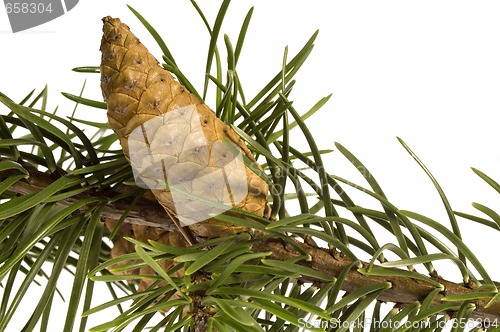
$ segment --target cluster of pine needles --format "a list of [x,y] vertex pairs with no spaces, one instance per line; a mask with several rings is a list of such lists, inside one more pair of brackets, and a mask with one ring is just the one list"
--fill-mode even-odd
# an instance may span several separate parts
[[[210,239],[188,247],[175,247],[152,241],[142,242],[132,237],[125,238],[135,247],[135,252],[110,259],[111,239],[124,235],[119,233],[120,226],[129,223],[141,223],[172,231],[171,225],[162,221],[161,209],[146,197],[148,191],[135,185],[132,171],[107,124],[72,117],[62,117],[47,108],[47,89],[36,95],[34,90],[18,103],[1,93],[0,138],[0,282],[2,293],[0,304],[0,330],[50,331],[50,321],[61,319],[61,314],[53,309],[54,296],[62,296],[67,302],[64,331],[86,331],[88,317],[98,312],[109,310],[110,320],[94,327],[89,331],[144,331],[295,331],[392,331],[394,326],[400,326],[399,331],[442,331],[446,322],[453,321],[452,331],[463,331],[469,321],[474,331],[499,331],[496,321],[500,315],[497,284],[462,239],[458,217],[477,223],[478,229],[500,230],[500,215],[480,203],[473,206],[485,216],[479,217],[454,211],[438,183],[420,160],[400,138],[401,143],[435,185],[449,218],[440,222],[414,212],[400,210],[390,202],[368,168],[345,147],[336,142],[335,147],[363,176],[367,185],[360,185],[330,173],[322,158],[333,150],[320,150],[305,122],[328,102],[330,95],[322,98],[305,111],[295,109],[291,98],[295,75],[311,53],[318,33],[314,33],[292,58],[285,49],[282,67],[252,99],[245,95],[237,67],[254,8],[246,14],[234,46],[227,35],[221,36],[221,29],[230,1],[224,0],[212,26],[194,0],[192,4],[205,24],[210,38],[206,63],[206,79],[202,90],[198,91],[183,73],[160,34],[135,9],[129,8],[154,38],[162,50],[164,66],[193,94],[204,100],[211,86],[215,91],[215,113],[240,135],[261,163],[270,189],[271,217],[220,215],[215,219],[255,229],[262,236],[254,237],[247,233]],[[456,284],[442,279],[433,265],[440,260],[451,261],[456,267]],[[381,205],[377,211],[358,205],[348,194],[349,190],[361,192]],[[105,110],[105,102],[68,93],[63,94],[81,106]],[[95,283],[106,283],[112,300],[94,307]],[[62,294],[57,287],[58,282],[69,275],[73,278],[71,294]],[[292,135],[303,135],[310,151],[301,151],[290,143]],[[472,169],[481,179],[500,194],[500,185],[481,171]],[[74,69],[96,79],[100,67],[79,67]],[[125,273],[146,266],[156,273],[149,275]],[[141,213],[140,206],[159,212],[160,217],[150,218]],[[30,296],[31,287],[43,287],[42,295],[35,299]],[[13,318],[18,310],[23,311],[24,325],[20,327]],[[177,262],[166,271],[160,264],[165,258]],[[113,221],[117,226],[109,231],[102,223],[103,219]],[[37,303],[31,313],[22,309],[27,301]],[[137,286],[141,279],[149,280],[149,287],[139,290]],[[301,210],[299,214],[289,215],[290,207]],[[218,42],[222,37],[225,49],[218,49]],[[383,323],[362,326],[368,320]]]

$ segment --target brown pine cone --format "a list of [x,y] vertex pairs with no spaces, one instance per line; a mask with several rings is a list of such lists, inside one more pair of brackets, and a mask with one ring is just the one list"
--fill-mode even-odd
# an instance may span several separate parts
[[226,224],[210,218],[212,214],[222,213],[232,207],[262,216],[267,213],[268,184],[242,162],[245,158],[260,169],[253,156],[239,136],[225,124],[204,104],[175,80],[169,72],[163,69],[134,34],[118,19],[105,16],[102,39],[101,88],[107,105],[109,123],[118,136],[127,160],[131,163],[137,182],[150,189],[172,219],[179,220],[182,226],[188,225],[193,232],[202,237],[211,237],[247,231],[245,227]]

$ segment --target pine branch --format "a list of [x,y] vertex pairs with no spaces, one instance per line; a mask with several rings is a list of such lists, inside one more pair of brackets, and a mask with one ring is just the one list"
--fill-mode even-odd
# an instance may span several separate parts
[[[384,302],[391,302],[403,307],[424,299],[431,291],[435,290],[435,286],[424,281],[407,277],[395,276],[380,276],[364,275],[354,268],[349,271],[342,285],[342,291],[351,292],[368,285],[386,282],[390,283],[392,287],[384,291],[377,299]],[[333,279],[338,277],[346,267],[352,264],[351,260],[338,251],[332,251],[309,244],[296,241],[311,257],[311,261],[302,261],[298,263]],[[177,231],[175,227],[161,206],[154,198],[148,199],[147,194],[130,211],[123,222]],[[24,167],[29,170],[29,177],[16,183],[8,189],[11,192],[22,195],[34,194],[42,190],[50,184],[53,180],[51,176],[36,169],[32,166],[25,164]],[[264,252],[268,251],[273,254],[267,258],[285,261],[302,256],[294,247],[279,238],[267,238],[254,244],[252,250],[256,252]],[[432,306],[440,305],[444,296],[457,295],[467,295],[474,291],[473,287],[445,280],[438,277],[432,277],[436,282],[444,286],[444,291],[434,298]],[[500,302],[496,302],[488,307],[484,307],[488,300],[477,300],[472,302],[477,306],[470,318],[486,321],[494,321],[500,319]],[[125,199],[110,203],[102,211],[102,220],[119,220],[128,207],[129,202]],[[109,198],[110,193],[88,191],[57,202],[62,205],[67,206],[84,198],[95,197]],[[320,287],[324,284],[323,280],[303,276],[300,281],[307,282],[312,282]],[[12,171],[0,171],[0,181],[11,175]],[[458,310],[445,312],[452,317],[456,314]],[[369,266],[366,262],[362,262],[363,267]],[[110,196],[120,193],[114,192]]]
[[[177,231],[177,229],[171,220],[166,214],[164,210],[153,197],[144,196],[128,213],[122,222],[160,228],[171,231]],[[8,191],[21,195],[26,195],[38,193],[47,187],[54,180],[50,174],[44,173],[38,170],[29,164],[25,163],[22,166],[30,172],[28,177],[17,182],[10,187]],[[121,199],[110,203],[103,209],[101,214],[104,221],[119,221],[131,203],[131,199]],[[99,192],[90,190],[86,192],[72,196],[62,200],[57,203],[64,206],[69,206],[80,200],[93,197],[100,197],[107,199],[125,192],[126,188],[121,190],[112,192]],[[11,170],[0,171],[0,182],[12,175],[15,172]],[[85,210],[86,206],[80,209]],[[4,159],[0,157],[0,162]]]
[[[228,79],[225,85],[222,80],[220,57],[215,42],[229,1],[224,1],[213,29],[207,26],[211,36],[207,67],[207,83],[209,78],[217,85],[217,119],[194,95],[199,95],[179,69],[158,33],[136,12],[133,10],[164,50],[166,64],[163,66],[177,77],[182,86],[158,65],[151,69],[158,75],[148,75],[158,79],[159,86],[173,90],[168,96],[179,100],[172,103],[184,111],[194,103],[203,108],[206,124],[219,123],[208,131],[215,132],[222,127],[221,135],[236,144],[250,162],[255,162],[254,155],[264,156],[268,162],[265,168],[256,167],[258,174],[269,170],[270,182],[277,187],[285,188],[288,176],[296,188],[302,215],[315,215],[322,208],[330,219],[312,222],[307,218],[290,222],[285,211],[286,193],[271,191],[273,207],[271,215],[280,220],[267,228],[268,183],[251,168],[248,173],[261,183],[259,204],[248,204],[247,215],[259,215],[261,223],[227,214],[207,221],[207,223],[195,223],[191,227],[203,227],[204,233],[196,233],[201,239],[193,246],[175,244],[168,236],[181,234],[165,210],[174,210],[173,201],[167,196],[158,195],[163,191],[148,191],[142,196],[134,197],[141,190],[133,186],[115,185],[123,180],[121,176],[113,177],[114,163],[96,176],[110,176],[115,182],[96,183],[74,174],[68,180],[81,180],[80,184],[65,191],[53,191],[49,198],[42,193],[65,173],[59,168],[67,159],[56,162],[49,146],[45,146],[45,137],[71,155],[77,168],[92,174],[92,170],[85,170],[84,165],[98,165],[97,151],[106,151],[110,145],[107,140],[88,138],[75,125],[54,115],[45,114],[45,106],[40,111],[19,106],[6,97],[3,102],[16,116],[0,117],[3,138],[20,145],[22,142],[36,145],[46,158],[46,166],[52,174],[40,172],[33,164],[22,163],[28,172],[26,178],[19,180],[20,174],[10,169],[0,171],[0,181],[8,189],[2,198],[11,199],[13,193],[21,196],[41,194],[31,208],[40,203],[57,201],[56,204],[75,208],[68,215],[81,206],[80,212],[88,212],[96,207],[82,205],[91,199],[109,203],[98,209],[90,223],[67,223],[82,226],[73,235],[74,243],[81,237],[83,227],[100,222],[123,222],[145,227],[134,227],[128,238],[114,238],[113,258],[92,271],[90,281],[139,281],[139,293],[150,286],[156,293],[139,301],[132,308],[148,308],[135,329],[143,328],[152,316],[148,310],[157,310],[151,301],[159,301],[159,311],[177,306],[166,328],[171,328],[177,314],[177,326],[184,321],[183,314],[190,303],[178,300],[180,293],[197,301],[191,313],[204,312],[194,318],[194,328],[201,331],[207,330],[211,320],[216,317],[219,323],[226,317],[226,327],[244,322],[257,325],[257,317],[263,312],[277,316],[263,323],[271,325],[270,331],[293,323],[309,314],[325,319],[333,317],[348,321],[353,317],[359,320],[373,300],[394,303],[399,310],[397,321],[416,318],[408,314],[418,307],[417,320],[438,319],[435,314],[440,313],[457,318],[457,321],[472,318],[486,325],[488,322],[496,323],[500,317],[500,302],[494,302],[498,297],[496,285],[483,270],[478,272],[487,281],[480,287],[468,278],[478,281],[471,275],[464,263],[468,260],[473,268],[484,270],[476,260],[462,254],[470,250],[460,241],[457,251],[463,263],[465,284],[444,280],[429,269],[431,277],[412,271],[375,266],[365,262],[354,262],[351,245],[380,258],[378,250],[383,251],[363,216],[368,210],[356,205],[335,181],[351,186],[381,201],[385,212],[380,212],[383,221],[387,217],[387,229],[397,238],[401,248],[397,248],[410,257],[408,242],[401,228],[406,227],[415,238],[416,250],[412,250],[421,263],[430,265],[422,237],[410,222],[400,224],[394,213],[401,212],[387,200],[378,184],[360,161],[338,143],[337,148],[361,172],[372,188],[369,190],[325,172],[322,156],[304,120],[320,108],[329,97],[324,98],[301,117],[288,99],[293,80],[291,80],[310,52],[316,37],[316,32],[297,55],[289,63],[285,52],[282,69],[251,102],[246,104],[235,66],[243,39],[238,40],[235,53],[227,37],[225,39],[228,54]],[[142,59],[153,59],[137,38],[126,38],[129,28],[110,18],[103,19],[107,25],[101,49],[103,51],[103,65],[99,71],[93,67],[82,71],[101,72],[101,83],[112,115],[111,126],[122,140],[124,156],[129,157],[128,132],[132,127],[124,126],[124,104],[111,96],[138,98],[137,71],[121,68],[122,79],[112,83],[110,78],[123,57],[116,56],[126,41],[136,51],[127,53],[140,55],[127,64],[136,68],[157,62]],[[297,230],[306,229],[300,226],[318,224],[322,231],[332,239],[328,244],[338,249],[322,248],[305,236],[303,242],[292,229],[275,227],[280,222],[293,224]],[[289,130],[298,125],[309,144],[311,159],[289,145]],[[461,240],[454,213],[433,177],[431,177],[442,197],[452,222],[454,234],[442,232],[453,243],[455,238]],[[293,168],[290,158],[297,158],[318,174],[319,184],[298,169]],[[67,135],[52,133],[58,129],[41,117],[31,116],[32,111],[45,115],[68,127]],[[301,182],[308,184],[322,203],[309,208]],[[145,114],[151,116],[161,106],[165,115],[169,109],[163,99],[152,99]],[[19,126],[32,132],[34,140],[12,140],[12,133]],[[225,227],[240,226],[247,230],[256,227],[251,231],[228,238],[218,222]],[[353,213],[358,223],[335,218],[337,205]],[[121,326],[138,317],[124,312],[108,326]],[[105,108],[102,102],[73,96],[70,99],[92,107]],[[87,267],[77,269],[75,283],[82,285],[88,272]],[[237,283],[259,295],[244,301]],[[362,237],[349,239],[343,226],[352,227]],[[117,275],[97,275],[99,271],[119,261],[111,271]],[[85,232],[86,249],[92,246],[92,226]],[[21,160],[16,146],[9,146],[11,160]],[[16,260],[0,266],[7,272],[6,266],[16,272]],[[209,70],[214,59],[218,77],[212,77]],[[243,315],[253,306],[259,306],[253,317]],[[79,244],[74,245],[81,261],[86,261]],[[10,215],[6,227],[16,226],[15,217]],[[256,280],[255,274],[273,281],[268,284]],[[260,293],[272,294],[266,301],[258,301]],[[337,303],[339,288],[348,294]],[[85,149],[70,141],[78,136]],[[302,291],[302,283],[311,283],[315,286]],[[276,157],[271,149],[273,143],[282,157]],[[334,189],[342,201],[331,200]],[[490,221],[478,221],[497,229],[497,225]],[[76,308],[66,321],[73,324]],[[276,263],[277,269],[266,270],[266,265]],[[234,292],[218,297],[234,285]],[[488,178],[484,180],[495,188],[500,187]],[[374,269],[385,272],[385,276],[375,275]],[[72,244],[67,241],[64,246],[69,253]],[[99,252],[94,253],[95,266],[99,259]],[[296,122],[288,123],[288,112]],[[283,129],[276,132],[282,117]],[[72,229],[65,230],[61,237],[71,233]],[[102,129],[102,124],[86,123]],[[245,19],[243,37],[249,22]],[[234,225],[221,221],[234,219]],[[322,309],[328,296],[327,311]],[[40,307],[45,306],[45,298],[41,298]],[[235,118],[244,117],[242,122],[235,122]],[[91,158],[83,162],[87,153]],[[275,303],[284,303],[283,309]],[[282,142],[275,141],[283,135]],[[28,227],[36,225],[27,221]],[[477,221],[473,216],[464,217]],[[449,252],[450,259],[456,258]],[[37,210],[30,211],[36,216]]]
[[[395,303],[402,307],[424,299],[436,287],[426,282],[411,278],[395,276],[377,276],[363,275],[354,268],[349,271],[341,289],[347,292],[351,292],[367,285],[386,282],[391,283],[392,287],[383,292],[377,299],[378,301]],[[316,247],[309,244],[296,242],[312,257],[310,261],[303,261],[298,264],[309,267],[325,275],[335,278],[347,267],[352,264],[351,260],[338,251],[332,252],[326,249]],[[253,251],[258,252],[271,251],[272,255],[267,258],[284,261],[302,256],[298,251],[280,239],[272,238],[258,243],[253,246]],[[439,277],[433,277],[435,281],[443,285],[445,290],[433,299],[432,306],[440,305],[444,296],[471,294],[473,289],[465,285],[445,280]],[[477,309],[472,313],[471,318],[484,321],[498,321],[500,317],[500,302],[496,302],[485,309],[487,301],[474,301]],[[325,281],[304,277],[303,281],[313,282],[321,286]],[[446,313],[452,318],[458,310]],[[368,263],[362,262],[363,267],[367,267]]]

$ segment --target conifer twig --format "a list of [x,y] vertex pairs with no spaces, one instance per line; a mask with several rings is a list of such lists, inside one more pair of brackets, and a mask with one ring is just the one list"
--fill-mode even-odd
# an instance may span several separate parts
[[[436,287],[424,281],[406,277],[396,276],[378,276],[364,275],[353,268],[348,274],[343,283],[342,290],[350,292],[367,285],[384,282],[390,282],[392,287],[383,292],[378,298],[379,301],[395,303],[402,307],[424,299]],[[299,263],[333,278],[338,277],[342,270],[352,263],[350,259],[338,251],[332,252],[326,249],[309,244],[297,242],[311,257],[311,261],[303,261]],[[177,230],[159,203],[146,197],[140,200],[130,211],[124,222],[152,227],[164,228],[173,231]],[[278,238],[268,238],[253,245],[253,252],[273,252],[268,258],[285,261],[303,255],[294,248]],[[8,189],[11,192],[23,195],[36,193],[42,190],[53,181],[49,175],[33,168],[22,165],[29,170],[29,177],[16,183]],[[471,318],[485,322],[497,322],[500,318],[500,302],[495,302],[486,309],[485,305],[489,299],[473,301],[477,308],[472,313]],[[434,298],[432,305],[439,305],[444,296],[470,294],[474,290],[465,285],[438,278],[432,278],[437,282],[443,285],[445,290]],[[128,201],[115,201],[102,210],[103,219],[118,221],[128,206]],[[58,204],[69,205],[80,199],[99,196],[100,194],[87,192],[59,201]],[[321,287],[324,281],[308,277],[302,277],[302,282],[312,282]],[[8,170],[0,172],[0,181],[8,177],[12,172]],[[451,311],[445,313],[452,317],[457,312]],[[368,263],[362,263],[365,267]]]

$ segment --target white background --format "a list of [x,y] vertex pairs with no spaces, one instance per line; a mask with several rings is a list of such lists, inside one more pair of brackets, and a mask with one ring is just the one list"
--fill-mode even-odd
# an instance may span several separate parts
[[[500,3],[496,1],[324,1],[235,1],[231,5],[222,32],[227,33],[235,45],[241,23],[248,9],[255,4],[255,11],[239,65],[239,71],[248,98],[258,91],[280,69],[284,47],[289,44],[289,59],[295,54],[317,28],[321,29],[315,49],[297,77],[298,81],[292,95],[295,107],[303,114],[320,98],[333,93],[330,102],[307,122],[321,149],[334,149],[333,142],[340,142],[364,162],[380,183],[389,199],[399,208],[416,211],[449,225],[438,195],[429,180],[395,138],[400,135],[424,162],[441,184],[455,210],[476,213],[469,203],[476,201],[496,209],[500,197],[470,170],[471,165],[500,181],[499,124],[500,92]],[[78,94],[85,79],[88,83],[84,97],[101,99],[98,75],[73,73],[71,67],[100,64],[101,17],[108,15],[121,18],[158,59],[161,51],[123,1],[82,1],[63,17],[23,32],[12,35],[4,9],[0,9],[0,91],[19,102],[33,88],[41,90],[47,83],[49,87],[49,107],[71,112],[73,104],[60,95],[61,91]],[[129,0],[129,4],[139,11],[162,35],[184,73],[198,89],[202,90],[208,40],[208,34],[189,1],[145,1]],[[464,227],[464,238],[495,279],[499,279],[500,271],[495,265],[498,233],[464,220],[458,220]],[[326,159],[328,171],[365,185],[356,170],[337,151]],[[106,120],[103,111],[81,107],[77,116],[91,120]],[[206,0],[198,2],[210,21],[214,22],[219,3]],[[109,317],[95,317],[89,327]],[[293,139],[300,140],[298,129]],[[378,207],[370,201],[366,205]],[[54,329],[58,331],[56,316]]]

